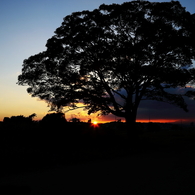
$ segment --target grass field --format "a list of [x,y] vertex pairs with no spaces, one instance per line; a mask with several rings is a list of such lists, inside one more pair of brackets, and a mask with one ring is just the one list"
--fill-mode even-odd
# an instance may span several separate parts
[[1,171],[2,172],[1,176],[15,172],[33,171],[38,169],[42,169],[62,164],[74,164],[101,159],[109,159],[120,158],[135,153],[145,153],[153,151],[161,152],[162,151],[179,151],[183,150],[190,151],[194,151],[195,139],[195,131],[191,129],[186,129],[180,130],[174,129],[151,131],[140,131],[140,132],[137,138],[129,139],[127,136],[127,130],[123,124],[111,124],[101,125],[98,127],[91,126],[88,124],[69,124],[65,127],[51,126],[43,128],[37,125],[26,128],[23,124],[22,128],[12,126],[11,129],[7,127],[1,128],[0,143],[1,145],[0,150],[2,166]]
[[31,128],[25,129],[5,129],[1,131],[1,160],[0,195],[2,189],[5,191],[12,188],[13,191],[22,190],[27,194],[73,194],[77,193],[92,194],[141,194],[163,194],[194,194],[195,174],[195,170],[193,157],[195,153],[195,133],[193,129],[180,129],[154,130],[141,131],[136,139],[127,139],[127,132],[122,125],[106,125],[94,128],[84,124],[71,125],[69,128],[53,129]]

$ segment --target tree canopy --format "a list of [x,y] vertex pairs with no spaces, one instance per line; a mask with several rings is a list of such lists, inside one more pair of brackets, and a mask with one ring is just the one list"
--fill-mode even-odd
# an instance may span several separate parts
[[164,2],[158,2],[138,1],[107,5],[103,4],[97,9],[90,11],[75,12],[65,17],[60,27],[56,29],[54,36],[47,41],[47,50],[26,59],[23,63],[22,73],[18,78],[18,84],[30,86],[26,91],[33,96],[46,101],[50,106],[52,110],[59,110],[65,107],[76,109],[78,103],[83,103],[89,114],[100,111],[102,115],[111,113],[119,117],[124,117],[127,122],[135,122],[140,101],[148,99],[166,102],[176,105],[187,111],[187,106],[184,100],[183,95],[193,96],[193,91],[183,94],[176,94],[168,92],[167,89],[181,87],[185,87],[194,81],[194,70],[191,61],[195,59],[195,15],[188,12],[181,5],[178,1]]

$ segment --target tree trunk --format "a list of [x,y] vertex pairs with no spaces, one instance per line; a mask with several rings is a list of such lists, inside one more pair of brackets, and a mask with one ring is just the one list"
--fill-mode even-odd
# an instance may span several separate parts
[[126,116],[125,118],[126,122],[127,134],[129,139],[132,140],[136,140],[137,136],[138,138],[138,133],[136,127],[136,122],[137,112],[137,108],[134,109],[133,108],[130,112],[126,112]]

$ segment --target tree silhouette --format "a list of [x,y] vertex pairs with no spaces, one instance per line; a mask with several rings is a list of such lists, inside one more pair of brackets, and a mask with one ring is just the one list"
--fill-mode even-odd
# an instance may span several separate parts
[[76,118],[72,118],[71,120],[70,118],[70,122],[76,123],[81,121],[79,120],[81,119]]
[[51,113],[44,116],[41,121],[42,123],[51,125],[52,124],[56,124],[54,125],[60,124],[62,124],[68,121],[65,119],[65,114],[60,112],[57,113]]
[[[187,111],[187,107],[182,94],[174,94],[166,90],[179,87],[184,87],[194,80],[193,74],[192,61],[195,57],[194,47],[195,23],[195,15],[188,12],[181,5],[178,1],[165,2],[161,3],[153,3],[146,1],[132,1],[121,4],[102,5],[97,9],[90,11],[75,12],[65,17],[61,26],[57,28],[53,37],[48,40],[46,45],[47,50],[26,59],[23,64],[22,73],[18,78],[18,85],[29,85],[27,91],[34,97],[38,97],[48,103],[52,110],[60,110],[64,107],[71,109],[77,108],[77,103],[83,103],[89,114],[100,111],[104,115],[111,113],[119,117],[125,117],[127,124],[135,124],[137,113],[140,101],[148,99],[166,102],[176,105]],[[193,95],[193,92],[187,92],[188,97]]]

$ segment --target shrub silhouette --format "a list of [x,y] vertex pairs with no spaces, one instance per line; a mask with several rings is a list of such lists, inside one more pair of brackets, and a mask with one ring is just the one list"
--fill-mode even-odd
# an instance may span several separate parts
[[32,124],[33,120],[33,118],[37,115],[34,113],[30,115],[27,117],[22,116],[24,115],[12,116],[10,118],[8,117],[4,117],[3,122],[4,124],[9,125],[15,125],[13,126],[18,125],[16,126],[20,125],[18,126],[28,125]]
[[76,118],[73,118],[69,121],[75,123],[80,122],[80,119]]
[[48,126],[55,127],[60,127],[61,125],[65,125],[63,124],[67,122],[67,119],[66,121],[65,117],[64,113],[58,112],[59,113],[54,113],[48,114],[42,118],[41,123],[42,124],[45,126],[50,127]]

